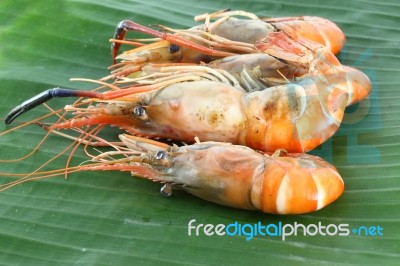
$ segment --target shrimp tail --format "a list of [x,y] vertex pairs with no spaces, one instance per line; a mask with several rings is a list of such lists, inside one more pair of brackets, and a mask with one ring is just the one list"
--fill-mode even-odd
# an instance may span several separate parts
[[324,18],[318,17],[302,16],[304,17],[292,17],[274,18],[264,19],[262,20],[273,25],[281,31],[287,32],[291,34],[295,39],[299,38],[300,36],[321,44],[327,47],[335,54],[339,53],[341,49],[344,45],[346,40],[344,33],[342,31],[336,24],[329,20]]

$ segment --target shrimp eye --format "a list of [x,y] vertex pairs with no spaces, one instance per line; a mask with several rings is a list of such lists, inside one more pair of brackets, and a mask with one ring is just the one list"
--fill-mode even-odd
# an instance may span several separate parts
[[134,106],[133,113],[135,116],[143,116],[145,113],[145,109],[141,106],[136,106],[135,108]]
[[166,159],[168,157],[166,153],[167,152],[162,151],[158,151],[155,156],[155,159],[159,160]]
[[165,151],[158,151],[155,155],[154,157],[156,161],[154,162],[153,166],[161,167],[162,170],[164,170],[170,167],[171,167],[171,162],[168,153]]
[[175,44],[171,44],[169,48],[169,52],[172,53],[178,52],[180,49],[180,47],[179,46]]
[[145,108],[141,106],[135,106],[132,112],[132,114],[140,119],[145,120],[147,120],[147,114]]

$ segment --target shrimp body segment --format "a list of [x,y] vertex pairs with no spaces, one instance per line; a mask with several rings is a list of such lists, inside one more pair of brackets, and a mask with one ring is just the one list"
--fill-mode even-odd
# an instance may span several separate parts
[[[312,212],[320,209],[336,200],[342,193],[344,189],[343,181],[335,168],[325,161],[318,157],[305,154],[286,154],[282,156],[262,154],[247,147],[215,142],[206,142],[182,147],[156,148],[145,151],[140,155],[136,155],[141,160],[126,158],[126,165],[121,164],[109,166],[100,166],[94,167],[89,170],[118,170],[131,171],[133,175],[142,177],[169,184],[175,187],[186,191],[198,197],[211,202],[236,208],[260,210],[267,213],[284,214],[298,214]],[[121,139],[127,147],[136,150],[143,145],[137,143],[137,138],[127,135],[120,135]],[[146,144],[147,149],[152,145]]]

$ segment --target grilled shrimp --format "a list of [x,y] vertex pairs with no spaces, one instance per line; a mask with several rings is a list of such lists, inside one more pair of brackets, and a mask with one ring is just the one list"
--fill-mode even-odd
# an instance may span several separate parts
[[[86,170],[115,170],[130,171],[133,175],[165,183],[161,191],[165,195],[171,195],[171,188],[179,188],[207,201],[236,208],[261,210],[262,212],[280,214],[298,214],[312,212],[320,209],[333,202],[343,193],[344,187],[343,181],[335,168],[327,162],[316,156],[304,154],[287,154],[279,151],[271,156],[257,152],[247,147],[215,142],[206,142],[180,147],[173,147],[162,144],[158,145],[153,141],[145,142],[129,135],[121,135],[120,138],[131,151],[137,151],[138,153],[116,162],[110,161],[98,166],[82,166]],[[106,155],[94,159],[105,162]]]
[[[197,26],[187,30],[175,30],[164,27],[163,28],[176,34],[163,33],[143,26],[131,21],[126,20],[119,23],[114,35],[113,52],[113,58],[122,59],[134,64],[175,62],[190,63],[210,62],[218,58],[236,54],[251,53],[258,52],[254,47],[254,43],[274,32],[283,31],[295,38],[300,37],[307,38],[326,46],[334,53],[338,53],[343,46],[345,41],[345,37],[342,31],[332,22],[326,19],[317,17],[292,17],[269,19],[259,19],[253,14],[242,11],[233,11],[231,12],[217,12],[213,14],[206,14],[195,17],[196,20],[206,20],[205,24]],[[121,43],[129,43],[129,41],[121,41],[124,37],[126,31],[137,31],[152,35],[164,39],[123,53],[117,56]],[[241,15],[251,19],[242,19],[231,17],[236,15]],[[218,18],[214,23],[209,23],[209,19]]]
[[[78,115],[67,121],[52,125],[49,129],[61,129],[91,125],[103,125],[108,124],[120,127],[135,135],[156,138],[163,138],[189,142],[196,136],[205,141],[218,141],[244,145],[261,151],[273,151],[282,148],[290,152],[304,152],[313,149],[331,137],[338,129],[342,120],[346,106],[361,100],[366,97],[371,89],[371,84],[367,76],[360,71],[341,65],[333,54],[321,46],[310,49],[294,41],[285,34],[275,33],[268,41],[257,44],[264,49],[296,64],[307,65],[310,70],[310,75],[288,84],[266,88],[254,69],[243,76],[246,89],[228,72],[198,66],[184,67],[185,71],[179,73],[179,67],[170,67],[168,73],[153,73],[150,78],[139,78],[135,81],[141,83],[122,89],[117,88],[103,93],[84,91],[75,91],[57,88],[48,90],[14,108],[6,118],[6,123],[12,122],[16,117],[37,105],[55,97],[88,97],[90,102],[99,103],[86,107],[67,106],[65,111],[74,112]],[[305,43],[312,47],[315,43]]]
[[[91,125],[106,124],[117,126],[135,135],[156,138],[163,138],[191,142],[196,136],[205,141],[209,140],[234,143],[265,151],[274,151],[281,148],[291,152],[302,152],[311,150],[331,137],[339,128],[347,103],[356,101],[359,94],[349,94],[349,85],[352,91],[364,90],[370,82],[363,73],[354,69],[354,73],[338,74],[336,83],[327,82],[324,76],[308,77],[297,82],[252,92],[247,92],[237,84],[229,84],[229,80],[225,81],[207,80],[199,74],[179,77],[159,83],[98,93],[90,91],[76,91],[58,88],[49,90],[23,103],[12,110],[5,121],[8,123],[27,110],[53,97],[75,96],[92,98],[88,101],[96,104],[86,107],[67,106],[65,110],[77,114],[73,119],[52,125],[49,129],[64,129]],[[349,83],[345,76],[357,77],[357,82]],[[182,78],[194,81],[174,82]],[[257,83],[250,79],[249,84]],[[329,80],[335,80],[332,75]]]
[[164,183],[161,192],[164,196],[171,196],[174,189],[180,189],[188,192],[202,199],[230,207],[253,210],[259,210],[266,213],[283,214],[300,214],[316,211],[328,205],[340,197],[344,189],[344,184],[342,178],[334,167],[319,157],[305,154],[289,154],[280,150],[271,155],[261,153],[244,146],[232,145],[227,143],[205,142],[179,147],[175,145],[171,146],[153,140],[143,139],[125,134],[119,136],[125,146],[114,146],[114,149],[96,155],[90,155],[93,159],[77,166],[69,166],[64,169],[49,170],[41,172],[34,172],[27,175],[21,174],[15,174],[22,177],[15,181],[0,185],[0,192],[22,183],[80,171],[130,171],[133,176],[140,177]]
[[180,147],[176,146],[171,146],[151,140],[143,139],[128,135],[120,135],[120,138],[126,147],[120,146],[110,151],[102,153],[96,156],[92,155],[92,162],[62,169],[33,173],[16,181],[1,185],[0,192],[21,183],[79,171],[97,171],[101,170],[130,171],[132,175],[164,183],[160,193],[166,196],[171,196],[174,188],[186,191],[202,199],[223,205],[242,209],[259,210],[266,213],[283,214],[300,214],[316,211],[328,205],[337,199],[343,193],[344,185],[342,178],[334,167],[319,157],[305,154],[290,154],[280,150],[271,155],[260,153],[246,147],[226,143],[204,142]]

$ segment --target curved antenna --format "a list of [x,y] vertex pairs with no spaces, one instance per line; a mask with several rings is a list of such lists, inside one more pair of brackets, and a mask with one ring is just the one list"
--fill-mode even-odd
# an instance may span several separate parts
[[58,88],[53,88],[42,92],[35,96],[25,101],[11,110],[6,117],[5,121],[6,125],[12,123],[16,118],[39,105],[48,101],[53,98],[64,97],[83,97],[98,98],[99,93],[91,91],[86,91],[66,89],[56,87]]

